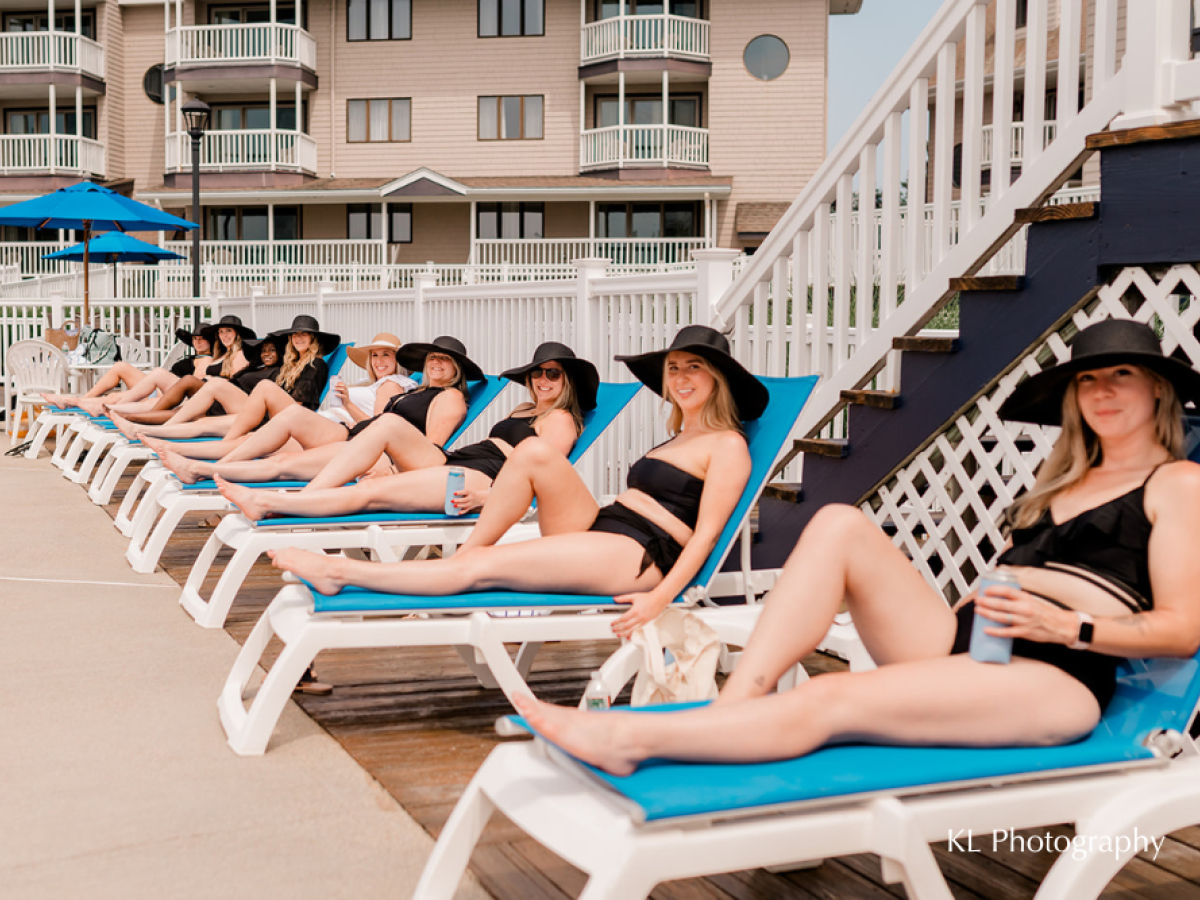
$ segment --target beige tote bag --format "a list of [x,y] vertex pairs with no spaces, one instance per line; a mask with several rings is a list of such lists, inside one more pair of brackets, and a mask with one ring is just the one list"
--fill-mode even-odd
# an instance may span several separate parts
[[[634,630],[629,640],[642,650],[642,663],[633,687],[631,705],[636,706],[715,699],[718,693],[715,677],[721,646],[717,633],[697,616],[683,609],[673,607],[667,609],[653,621]],[[664,650],[669,650],[673,659],[668,663],[664,657]]]

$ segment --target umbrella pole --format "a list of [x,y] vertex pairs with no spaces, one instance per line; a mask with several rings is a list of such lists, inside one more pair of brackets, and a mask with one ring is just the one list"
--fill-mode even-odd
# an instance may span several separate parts
[[83,252],[84,282],[83,324],[90,324],[89,291],[89,248],[91,224],[90,220],[84,220],[84,248]]

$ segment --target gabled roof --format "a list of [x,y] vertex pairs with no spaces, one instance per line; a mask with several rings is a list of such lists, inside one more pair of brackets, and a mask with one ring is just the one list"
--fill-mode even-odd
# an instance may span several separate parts
[[466,195],[467,189],[462,183],[422,166],[399,178],[385,184],[380,190],[380,196],[425,196]]

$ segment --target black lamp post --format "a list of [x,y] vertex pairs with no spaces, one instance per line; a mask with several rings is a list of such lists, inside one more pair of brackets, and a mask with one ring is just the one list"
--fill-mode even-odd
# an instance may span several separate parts
[[[193,296],[197,298],[201,296],[201,243],[203,228],[203,219],[200,209],[200,183],[201,141],[207,128],[211,108],[199,98],[193,98],[181,108],[191,141],[192,161],[192,210],[199,227],[192,232]],[[194,321],[199,323],[201,315],[200,307],[195,307],[194,312]]]

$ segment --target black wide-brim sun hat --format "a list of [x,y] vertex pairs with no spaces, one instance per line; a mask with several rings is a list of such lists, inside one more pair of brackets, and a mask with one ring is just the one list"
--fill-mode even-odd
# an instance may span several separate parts
[[560,364],[571,380],[581,409],[586,411],[594,409],[596,405],[599,380],[598,370],[591,362],[578,357],[570,347],[557,342],[544,342],[538,346],[534,352],[533,358],[528,364],[502,372],[502,377],[524,385],[526,377],[530,371],[546,362],[554,361]]
[[255,331],[242,323],[242,320],[237,315],[226,315],[210,327],[215,335],[222,328],[231,328],[235,330],[243,341],[256,339],[257,335]]
[[281,329],[270,333],[267,337],[278,337],[286,339],[292,334],[306,332],[314,335],[318,343],[319,351],[322,356],[330,354],[340,346],[341,340],[340,335],[321,331],[318,322],[314,317],[307,315],[299,315],[294,317],[292,325],[286,329]]
[[276,365],[282,362],[285,343],[287,339],[269,334],[262,338],[244,341],[242,349],[244,355],[252,367],[262,366],[262,355],[261,350],[263,345],[269,342],[276,346],[279,359]]
[[179,342],[192,346],[194,337],[202,337],[211,342],[212,336],[215,332],[215,327],[209,323],[205,322],[201,322],[196,325],[194,330],[190,330],[186,328],[179,328],[175,330],[175,336]]
[[1182,404],[1200,401],[1200,374],[1185,363],[1164,355],[1158,337],[1148,325],[1125,319],[1107,319],[1092,325],[1079,332],[1071,346],[1071,358],[1020,383],[999,409],[1001,419],[1060,427],[1064,394],[1075,375],[1081,372],[1124,364],[1134,364],[1159,374],[1172,384]]
[[637,355],[615,356],[616,360],[625,363],[637,379],[657,394],[665,397],[663,386],[664,361],[671,351],[683,351],[692,353],[707,360],[725,377],[736,405],[738,415],[743,421],[757,419],[764,413],[769,401],[769,392],[763,383],[731,356],[728,339],[719,332],[707,326],[690,325],[681,329],[666,349]]
[[412,372],[423,371],[426,357],[431,353],[441,353],[453,358],[468,381],[480,381],[486,377],[480,367],[469,358],[464,344],[457,339],[449,336],[439,336],[429,343],[414,342],[403,345],[397,353],[397,359],[400,365]]

